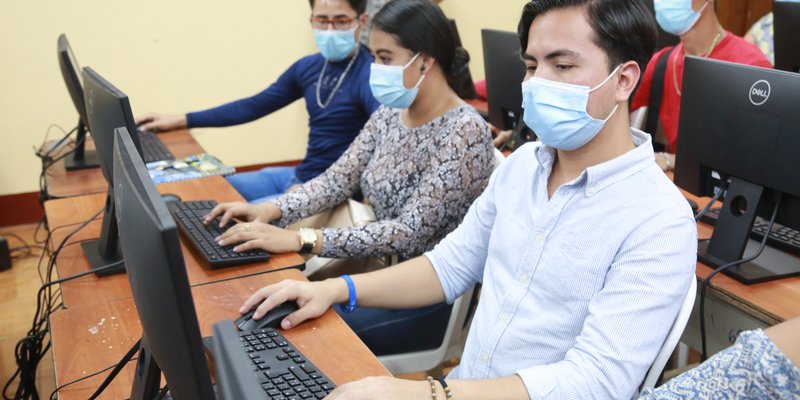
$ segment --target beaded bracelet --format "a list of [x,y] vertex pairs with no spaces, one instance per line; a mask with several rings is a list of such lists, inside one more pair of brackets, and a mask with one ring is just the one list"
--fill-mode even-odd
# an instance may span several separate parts
[[451,391],[445,382],[443,378],[435,379],[431,376],[427,376],[426,380],[427,379],[430,384],[431,388],[431,396],[432,400],[437,400],[436,383],[437,381],[441,383],[445,394],[445,399],[452,399],[453,396]]

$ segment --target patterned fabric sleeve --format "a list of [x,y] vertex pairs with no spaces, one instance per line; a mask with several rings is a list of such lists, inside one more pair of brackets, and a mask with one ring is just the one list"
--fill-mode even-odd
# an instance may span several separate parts
[[444,236],[446,227],[454,228],[472,202],[486,186],[493,163],[490,135],[487,125],[475,115],[469,114],[449,125],[448,133],[438,145],[438,151],[427,174],[422,176],[419,185],[394,219],[383,220],[360,227],[323,229],[323,243],[322,256],[338,258],[380,256],[398,254],[405,258],[416,256],[429,249],[431,236],[437,235]]
[[383,114],[387,114],[385,109],[380,108],[366,123],[362,131],[350,146],[335,163],[320,175],[304,184],[294,191],[285,194],[271,201],[281,209],[282,215],[281,219],[274,224],[283,227],[304,218],[327,211],[349,198],[359,189],[361,176],[374,150],[376,143],[375,133]]
[[800,399],[800,370],[773,343],[762,330],[742,332],[734,345],[715,355],[699,366],[680,375],[657,388],[644,391],[639,399],[696,399],[700,398],[731,399]]

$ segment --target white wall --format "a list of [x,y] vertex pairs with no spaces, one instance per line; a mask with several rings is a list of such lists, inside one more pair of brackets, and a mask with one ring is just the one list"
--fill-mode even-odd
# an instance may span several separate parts
[[[116,0],[55,1],[45,0],[32,2],[9,0],[0,5],[0,195],[36,191],[39,167],[31,146],[40,145],[49,124],[57,124],[69,130],[77,123],[77,116],[61,77],[56,56],[56,41],[59,33],[66,33],[81,66],[91,66],[130,97],[134,115],[152,111],[179,113],[205,108],[255,93],[266,87],[295,60],[315,50],[308,22],[310,10],[306,0],[227,1],[189,0],[127,2]],[[301,159],[304,153],[307,137],[307,119],[304,102],[300,101],[274,115],[243,126],[221,129],[194,129],[193,133],[202,146],[230,165],[238,166]],[[471,69],[476,80],[483,77],[480,28],[487,27],[514,31],[524,0],[447,0],[441,4],[446,13],[457,20],[464,44],[472,55]]]

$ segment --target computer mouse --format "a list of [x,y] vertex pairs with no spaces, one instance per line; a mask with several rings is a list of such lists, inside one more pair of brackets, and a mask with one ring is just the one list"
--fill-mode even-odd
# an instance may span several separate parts
[[699,205],[694,201],[688,198],[686,198],[686,199],[690,206],[693,212],[695,213],[698,211],[699,207]]
[[297,303],[293,301],[287,301],[267,312],[268,313],[257,320],[253,319],[253,315],[257,307],[258,306],[253,307],[250,311],[235,321],[234,323],[241,331],[251,331],[257,329],[262,329],[267,327],[276,329],[280,327],[281,321],[289,314],[299,309]]
[[161,195],[161,198],[165,201],[163,202],[168,203],[181,202],[181,198],[174,194],[166,193]]

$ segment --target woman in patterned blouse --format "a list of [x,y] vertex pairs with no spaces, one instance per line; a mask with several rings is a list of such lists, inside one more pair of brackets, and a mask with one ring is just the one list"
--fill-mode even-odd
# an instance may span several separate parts
[[[470,205],[486,187],[494,165],[492,138],[488,126],[478,113],[459,98],[449,84],[449,79],[467,67],[468,56],[463,48],[457,48],[447,19],[439,7],[429,0],[391,1],[375,16],[370,46],[375,56],[370,83],[376,98],[384,104],[375,112],[347,151],[327,171],[293,191],[271,201],[256,205],[241,203],[221,204],[206,217],[206,223],[220,215],[223,226],[233,217],[250,222],[232,227],[218,239],[220,245],[238,244],[233,251],[244,251],[255,248],[277,253],[301,251],[302,247],[298,232],[280,228],[296,221],[331,209],[360,191],[375,211],[378,221],[361,227],[316,229],[317,239],[310,253],[334,258],[397,255],[402,259],[417,256],[430,249],[459,224]],[[409,348],[397,347],[397,343],[372,344],[362,336],[376,354],[435,347],[440,343],[451,307],[442,304],[424,309],[396,311],[363,309],[356,312],[376,312],[361,320],[364,324],[350,321],[355,331],[378,324],[395,332],[404,332],[386,325],[387,319],[403,320],[422,315],[429,329],[420,329],[420,336],[408,335]],[[386,69],[393,69],[398,81],[394,86]]]
[[658,388],[646,390],[639,400],[675,399],[800,399],[800,340],[797,335],[800,330],[800,318],[796,318],[764,330],[746,331],[740,334],[734,345],[718,353],[699,366],[670,380]]

